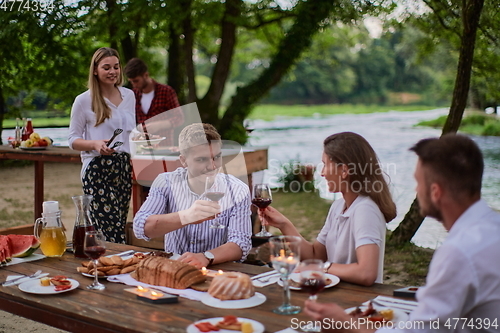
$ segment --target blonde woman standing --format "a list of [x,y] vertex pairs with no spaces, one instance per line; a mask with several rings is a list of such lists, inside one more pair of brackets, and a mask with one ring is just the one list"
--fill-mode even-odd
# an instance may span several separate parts
[[[81,151],[82,165],[81,175],[84,193],[94,197],[91,207],[91,215],[105,235],[108,241],[120,243],[125,243],[125,225],[128,212],[132,185],[132,170],[130,159],[129,135],[135,126],[135,97],[133,92],[129,89],[122,87],[122,69],[117,51],[111,48],[104,47],[97,50],[92,57],[89,71],[88,90],[76,97],[72,107],[68,144],[72,149]],[[108,147],[108,142],[116,129],[123,129],[122,133],[118,135]],[[112,149],[113,144],[118,141],[123,142],[122,146]]]
[[[323,166],[321,174],[326,180],[330,192],[342,192],[343,198],[335,201],[331,207],[325,223],[316,240],[312,244],[303,239],[301,249],[301,259],[317,258],[326,261],[325,270],[329,273],[336,275],[343,281],[369,286],[375,282],[382,283],[386,228],[385,224],[396,217],[396,207],[393,201],[386,181],[381,170],[377,156],[370,144],[360,135],[349,132],[333,134],[324,140],[324,149],[322,157]],[[263,222],[280,229],[284,235],[290,235],[301,236],[292,222],[273,207],[268,207],[262,213],[259,209],[259,214]]]

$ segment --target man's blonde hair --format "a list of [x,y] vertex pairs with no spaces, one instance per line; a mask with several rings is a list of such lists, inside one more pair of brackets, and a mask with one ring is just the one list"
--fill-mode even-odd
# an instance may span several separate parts
[[217,131],[215,127],[210,124],[204,123],[193,123],[193,124],[186,126],[181,132],[179,136],[179,148],[182,155],[186,155],[189,149],[189,148],[205,144],[211,144],[214,142],[221,143],[221,136]]

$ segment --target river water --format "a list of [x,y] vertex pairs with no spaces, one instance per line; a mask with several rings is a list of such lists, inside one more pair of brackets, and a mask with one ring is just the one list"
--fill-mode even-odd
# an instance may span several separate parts
[[[420,121],[433,119],[448,113],[446,108],[427,111],[405,112],[392,111],[385,113],[380,113],[353,115],[349,114],[300,118],[279,118],[272,121],[253,120],[248,125],[256,129],[250,135],[249,144],[255,146],[269,146],[269,168],[264,174],[264,181],[277,185],[282,164],[294,160],[317,165],[321,160],[323,140],[330,134],[345,131],[355,132],[365,137],[377,152],[383,169],[389,176],[391,189],[398,211],[398,217],[388,224],[388,229],[395,229],[406,213],[415,197],[415,182],[413,174],[417,158],[413,152],[407,150],[421,138],[440,136],[440,130],[413,126]],[[483,180],[483,197],[491,207],[500,210],[500,137],[474,137],[473,138],[482,150],[485,158],[485,170]],[[440,245],[446,236],[446,232],[440,223],[430,218],[426,218],[412,241],[419,246],[434,248]],[[37,128],[36,131],[42,136],[50,136],[57,145],[67,145],[68,128]],[[322,178],[317,173],[316,178],[323,197],[334,198],[332,194],[326,193],[324,182],[320,182]],[[13,135],[13,130],[4,130],[2,138],[5,143],[7,137]]]

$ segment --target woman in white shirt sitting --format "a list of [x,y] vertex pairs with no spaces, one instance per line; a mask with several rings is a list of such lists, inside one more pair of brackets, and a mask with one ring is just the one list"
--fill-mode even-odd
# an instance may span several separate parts
[[[102,47],[94,53],[90,66],[88,84],[89,90],[77,96],[72,107],[69,136],[69,144],[71,148],[80,151],[83,164],[81,174],[84,193],[92,195],[94,199],[91,205],[91,216],[105,235],[108,241],[120,243],[125,243],[125,225],[128,212],[132,185],[132,169],[130,161],[130,153],[129,136],[135,125],[135,97],[132,90],[122,87],[122,69],[117,51],[111,48]],[[123,129],[122,133],[115,137],[112,142],[108,142],[116,129]],[[124,142],[121,146],[112,149],[115,142]]]
[[[325,260],[325,271],[338,276],[343,281],[369,286],[376,282],[383,283],[383,264],[385,247],[386,223],[396,217],[396,207],[393,201],[376,154],[368,142],[360,135],[349,132],[343,132],[332,135],[325,139],[322,160],[324,164],[321,173],[326,180],[330,192],[341,192],[343,197],[332,204],[324,225],[316,240],[312,243],[303,239],[301,247],[301,259],[315,258]],[[284,235],[290,235],[301,236],[292,222],[273,207],[269,207],[264,210],[259,210],[259,215],[263,223],[279,228]]]

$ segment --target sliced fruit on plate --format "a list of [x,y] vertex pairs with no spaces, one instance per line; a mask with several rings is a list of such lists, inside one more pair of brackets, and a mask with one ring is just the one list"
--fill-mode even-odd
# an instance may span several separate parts
[[26,257],[32,254],[35,250],[39,248],[40,244],[39,240],[35,236],[31,235],[8,235],[9,239],[10,239],[11,245],[12,257],[17,258],[21,258]]

